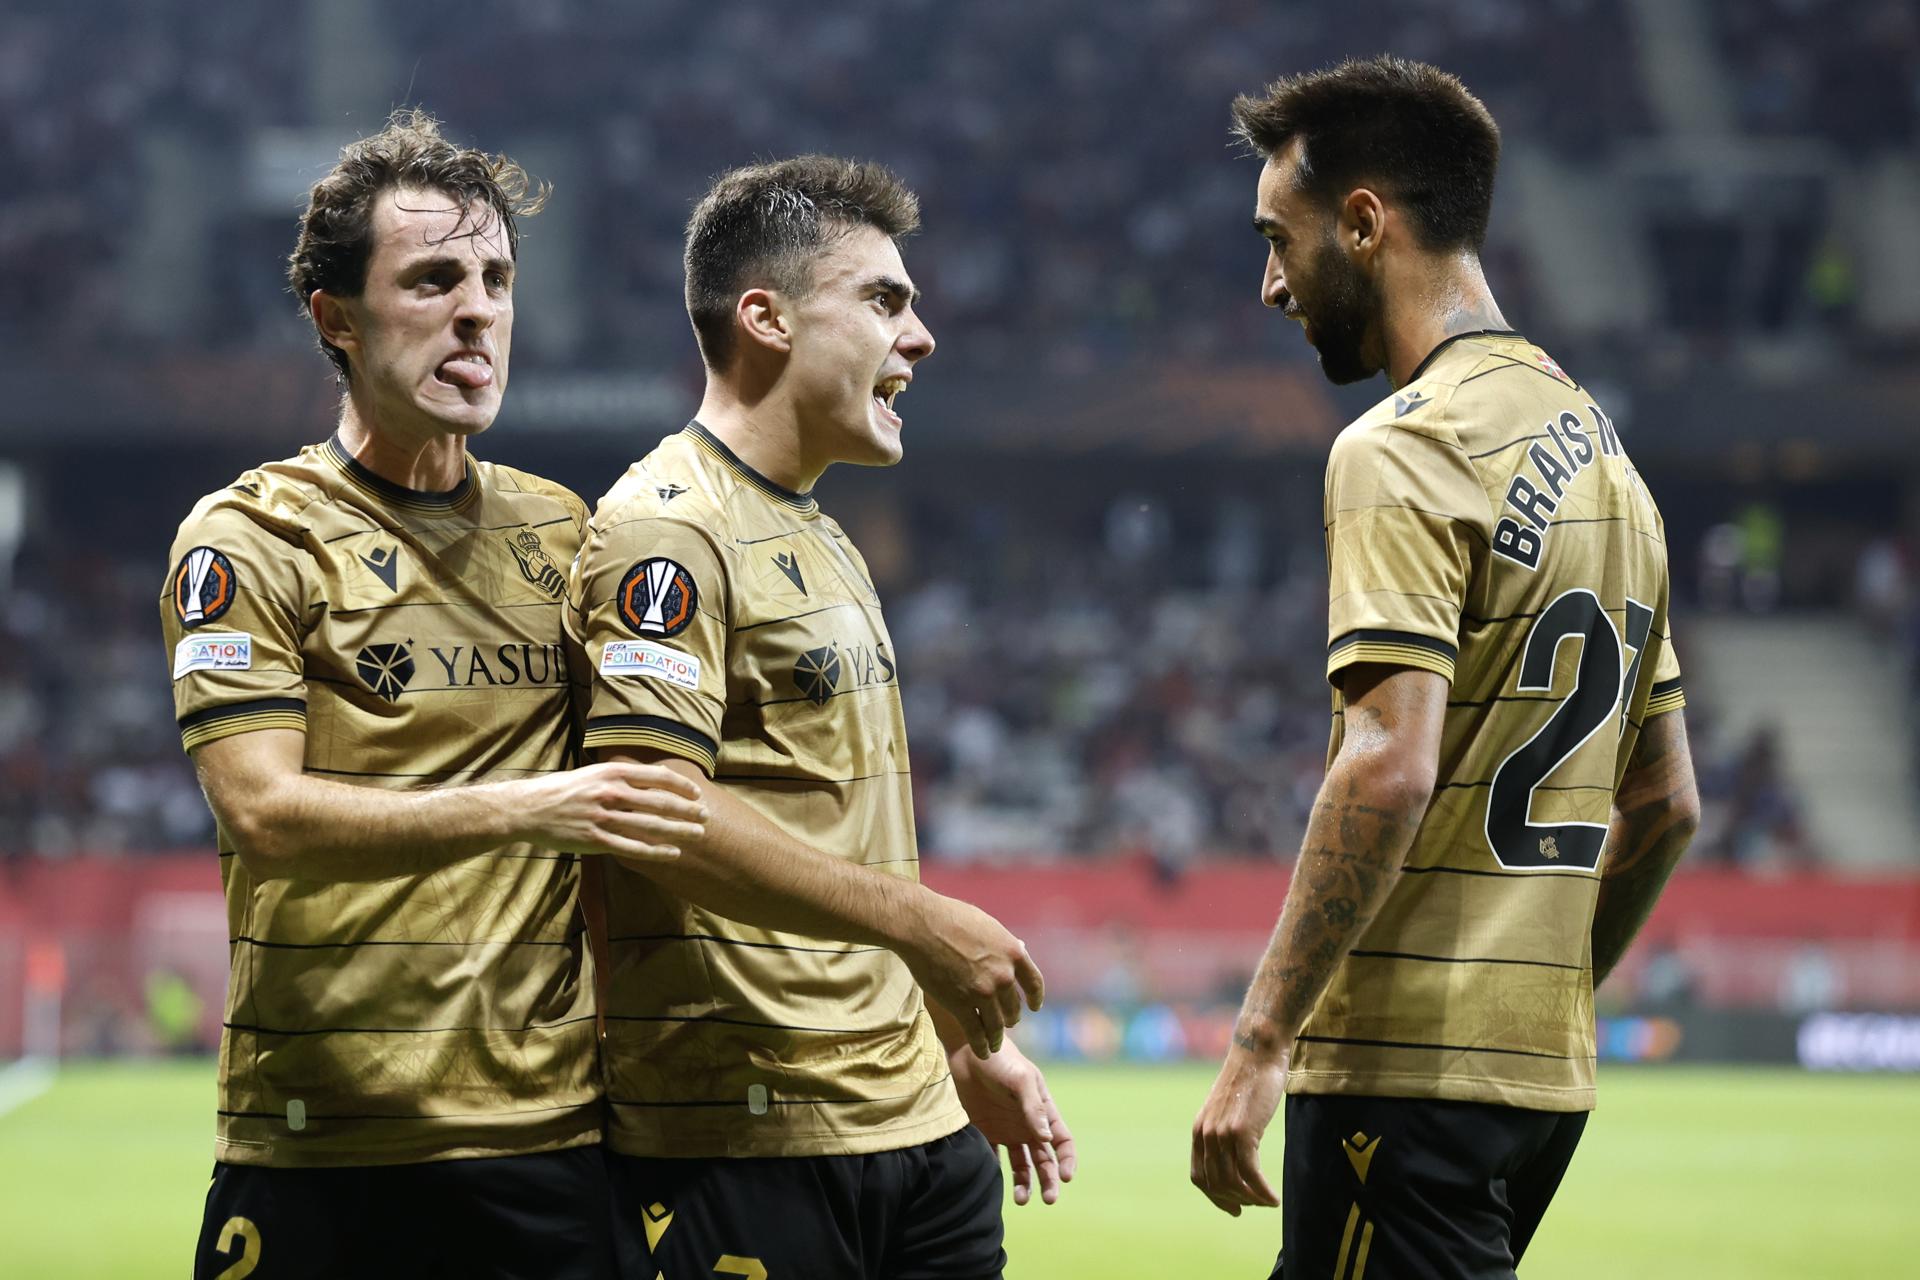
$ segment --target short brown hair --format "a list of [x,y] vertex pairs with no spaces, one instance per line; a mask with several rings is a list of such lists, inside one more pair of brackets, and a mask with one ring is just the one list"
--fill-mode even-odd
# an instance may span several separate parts
[[770,287],[799,297],[812,287],[812,262],[822,249],[856,226],[872,226],[897,241],[919,229],[919,200],[896,175],[881,165],[812,154],[735,169],[720,176],[695,208],[687,227],[685,253],[686,301],[704,361],[714,371],[724,368],[732,352],[734,311],[740,294],[749,288]]
[[1428,250],[1481,249],[1487,233],[1501,134],[1488,109],[1456,77],[1432,66],[1388,54],[1276,80],[1257,95],[1242,95],[1232,103],[1233,132],[1264,158],[1271,159],[1298,137],[1303,145],[1296,177],[1300,189],[1332,201],[1359,186],[1372,184],[1406,211],[1419,242]]
[[[375,197],[388,190],[402,187],[441,191],[464,207],[484,201],[505,229],[510,254],[517,260],[518,218],[539,212],[551,191],[548,183],[535,183],[519,165],[505,156],[456,146],[441,136],[439,121],[422,109],[396,109],[381,132],[348,144],[334,168],[313,187],[287,270],[289,285],[305,312],[312,293],[318,289],[340,297],[356,297],[364,287],[373,248],[372,223]],[[320,338],[319,344],[344,381],[351,378],[346,354]]]

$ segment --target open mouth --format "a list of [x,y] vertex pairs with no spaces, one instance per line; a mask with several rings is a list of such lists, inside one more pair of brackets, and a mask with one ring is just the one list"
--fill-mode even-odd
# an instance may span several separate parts
[[901,425],[902,420],[893,408],[896,399],[905,389],[910,379],[896,376],[884,379],[876,385],[873,394],[873,399],[878,409],[887,421],[896,426]]
[[435,378],[444,384],[464,389],[476,389],[488,386],[493,382],[494,373],[490,357],[485,352],[463,351],[456,354],[441,364],[435,371]]

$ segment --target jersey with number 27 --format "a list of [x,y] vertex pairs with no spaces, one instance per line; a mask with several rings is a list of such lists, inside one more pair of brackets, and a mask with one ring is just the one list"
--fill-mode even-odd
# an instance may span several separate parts
[[1591,929],[1613,802],[1645,719],[1684,705],[1668,628],[1669,575],[1662,518],[1605,412],[1548,354],[1513,332],[1479,332],[1448,339],[1400,389],[1342,432],[1329,457],[1325,511],[1330,587],[1328,676],[1336,688],[1332,756],[1341,747],[1342,673],[1357,662],[1426,669],[1450,681],[1435,793],[1390,896],[1341,965],[1294,1046],[1288,1090],[1467,1100],[1566,1112],[1593,1106],[1595,1039],[1591,970]]

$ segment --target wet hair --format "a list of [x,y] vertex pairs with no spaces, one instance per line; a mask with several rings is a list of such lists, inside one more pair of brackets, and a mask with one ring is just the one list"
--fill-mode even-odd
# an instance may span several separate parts
[[1298,138],[1302,145],[1295,177],[1298,189],[1327,202],[1338,202],[1358,186],[1374,189],[1406,214],[1419,242],[1428,250],[1481,249],[1487,233],[1501,134],[1487,107],[1454,76],[1429,65],[1387,54],[1276,80],[1257,95],[1240,95],[1232,105],[1233,132],[1259,155],[1271,160]]
[[824,249],[853,228],[871,226],[897,242],[919,229],[918,197],[894,174],[882,165],[819,155],[802,156],[734,169],[721,175],[697,204],[687,225],[685,249],[686,304],[706,367],[721,371],[731,359],[734,343],[734,314],[740,294],[751,288],[771,288],[798,297],[811,290],[813,262]]
[[[550,193],[549,184],[533,182],[521,166],[505,156],[457,146],[442,137],[437,119],[421,109],[403,108],[394,112],[381,132],[346,145],[336,166],[313,187],[287,267],[288,284],[305,314],[311,294],[318,289],[339,297],[357,297],[364,287],[373,250],[373,215],[378,195],[399,187],[443,192],[464,210],[477,203],[484,204],[504,229],[510,255],[517,260],[518,218],[538,213]],[[351,379],[347,355],[321,337],[318,342],[343,381]],[[466,215],[451,237],[485,232],[491,224],[470,225]]]

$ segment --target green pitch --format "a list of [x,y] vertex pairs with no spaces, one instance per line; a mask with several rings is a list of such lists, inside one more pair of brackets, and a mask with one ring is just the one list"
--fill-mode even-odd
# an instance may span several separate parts
[[[1521,1274],[1565,1280],[1652,1278],[1886,1277],[1920,1274],[1920,1087],[1913,1079],[1812,1076],[1789,1072],[1615,1069],[1603,1072],[1602,1105]],[[170,1277],[185,1274],[211,1163],[212,1065],[204,1062],[70,1066],[51,1090],[0,1117],[0,1270],[9,1280]],[[1007,1209],[1013,1279],[1265,1277],[1278,1242],[1277,1212],[1251,1211],[1236,1221],[1214,1211],[1186,1182],[1188,1126],[1212,1076],[1206,1068],[1056,1067],[1049,1078],[1082,1146],[1083,1171],[1059,1205]],[[1278,1129],[1270,1136],[1270,1167],[1277,1163]]]

